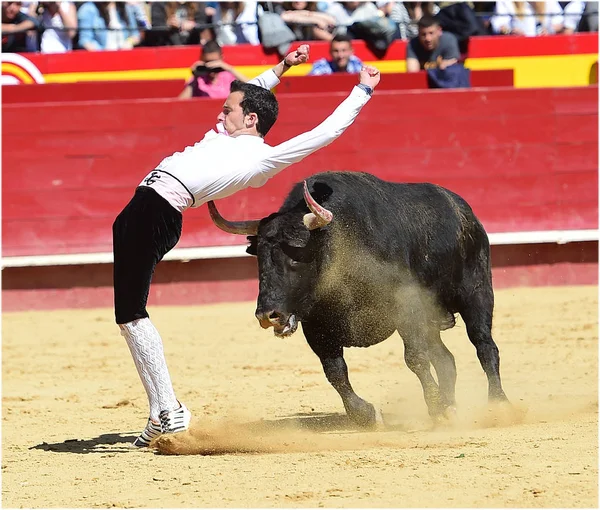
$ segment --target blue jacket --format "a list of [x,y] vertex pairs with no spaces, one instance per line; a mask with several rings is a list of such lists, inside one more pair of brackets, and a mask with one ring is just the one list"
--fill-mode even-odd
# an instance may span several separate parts
[[[85,44],[91,43],[98,49],[106,49],[107,39],[107,35],[106,24],[94,2],[86,2],[80,6],[77,13],[79,30],[79,46],[83,48]],[[126,4],[125,9],[127,20],[119,19],[126,28],[123,29],[124,38],[139,36],[133,5]]]

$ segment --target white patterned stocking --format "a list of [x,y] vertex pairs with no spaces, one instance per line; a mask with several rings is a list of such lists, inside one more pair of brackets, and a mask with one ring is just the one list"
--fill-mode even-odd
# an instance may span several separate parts
[[158,423],[160,410],[173,410],[179,407],[172,385],[164,354],[162,339],[149,318],[143,318],[121,325],[121,334],[125,337],[139,375],[148,397],[150,409],[150,418]]

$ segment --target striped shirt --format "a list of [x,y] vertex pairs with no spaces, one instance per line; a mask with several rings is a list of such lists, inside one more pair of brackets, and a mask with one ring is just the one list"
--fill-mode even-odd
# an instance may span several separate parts
[[[311,75],[325,75],[342,72],[333,61],[332,62],[324,58],[315,62],[311,70],[308,74]],[[349,60],[345,72],[350,73],[359,73],[363,65],[362,61],[356,56],[352,55]]]

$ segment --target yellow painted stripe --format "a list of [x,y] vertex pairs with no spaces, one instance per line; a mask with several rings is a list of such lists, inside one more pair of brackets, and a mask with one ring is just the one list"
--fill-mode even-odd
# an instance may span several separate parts
[[475,59],[467,59],[465,63],[467,67],[474,70],[491,69],[514,69],[514,86],[520,88],[535,87],[552,87],[585,86],[591,83],[590,74],[592,66],[598,59],[598,55],[589,54],[581,55],[565,55],[543,56],[483,58]]
[[186,79],[190,74],[189,69],[183,68],[173,68],[169,69],[132,70],[120,71],[88,72],[57,73],[55,74],[45,74],[44,77],[47,83],[67,83],[79,81],[108,81],[131,80],[155,80]]
[[[66,83],[80,81],[107,81],[130,80],[169,80],[176,79],[187,80],[191,75],[190,68],[166,68],[162,69],[131,70],[113,71],[89,72],[53,73],[43,75],[47,83]],[[254,66],[238,66],[235,68],[248,77],[252,78],[273,67],[269,65],[259,66]],[[286,76],[297,76],[306,75],[312,67],[306,63],[292,68],[286,74]]]
[[34,80],[27,71],[20,67],[11,63],[3,62],[1,66],[2,74],[11,75],[17,77],[22,83],[26,84],[30,84],[34,83]]
[[[515,74],[515,86],[520,88],[533,87],[583,86],[591,84],[591,71],[593,64],[598,61],[598,56],[594,54],[576,55],[472,58],[466,60],[466,66],[474,70],[513,69]],[[191,76],[189,68],[169,68],[165,69],[60,73],[43,75],[47,83],[64,83],[80,81],[157,80],[187,79]],[[391,61],[367,61],[366,64],[377,66],[384,73],[406,72],[406,64],[404,60],[395,60]],[[238,71],[250,78],[257,76],[271,67],[270,65],[260,66],[237,66]],[[302,76],[307,74],[311,67],[308,63],[291,68],[286,76]]]

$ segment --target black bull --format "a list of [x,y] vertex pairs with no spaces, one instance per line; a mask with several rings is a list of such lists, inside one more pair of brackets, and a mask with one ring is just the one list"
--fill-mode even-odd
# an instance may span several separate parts
[[[454,326],[454,313],[460,313],[488,380],[488,399],[507,402],[499,372],[499,351],[491,335],[494,300],[492,284],[489,241],[486,232],[468,204],[458,195],[437,185],[422,183],[411,184],[386,182],[366,173],[327,172],[312,176],[308,181],[294,186],[279,211],[259,221],[229,222],[221,217],[213,203],[209,202],[210,214],[217,226],[231,233],[250,234],[248,252],[258,257],[259,287],[256,315],[263,328],[274,326],[275,335],[286,336],[295,332],[298,322],[302,322],[305,337],[322,364],[326,377],[341,397],[348,416],[362,426],[372,426],[381,418],[373,406],[355,393],[348,379],[348,369],[343,357],[343,347],[366,347],[379,343],[398,331],[404,342],[406,365],[419,377],[430,415],[437,420],[455,409],[456,371],[454,357],[441,340],[440,330]],[[431,376],[430,363],[434,366],[438,382]]]

